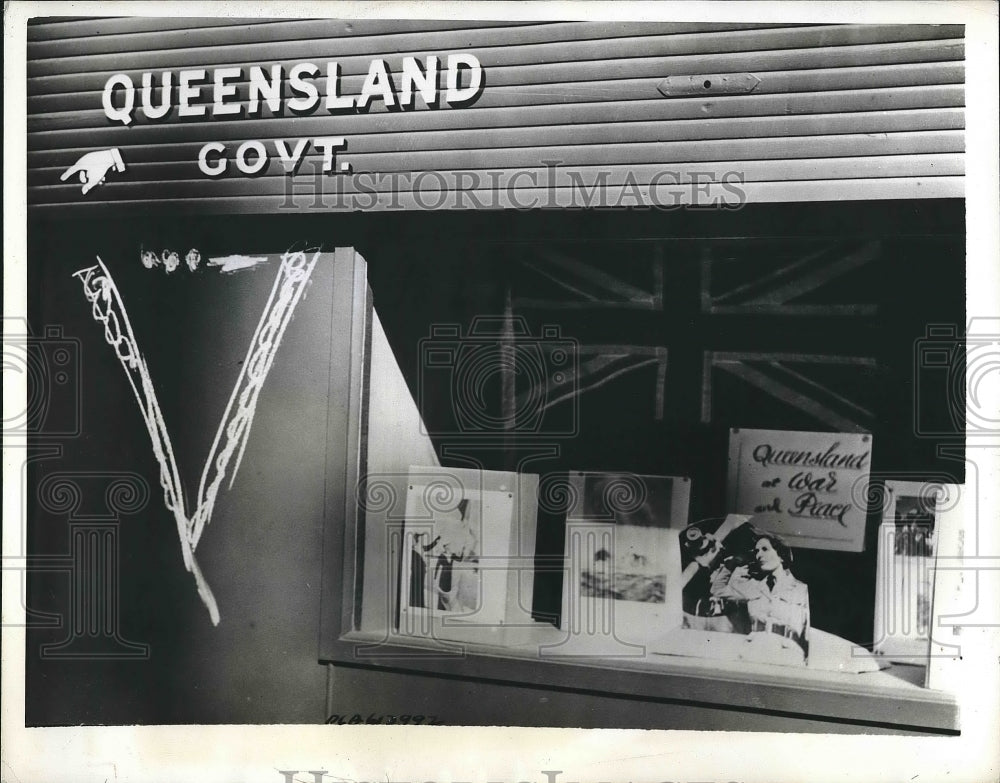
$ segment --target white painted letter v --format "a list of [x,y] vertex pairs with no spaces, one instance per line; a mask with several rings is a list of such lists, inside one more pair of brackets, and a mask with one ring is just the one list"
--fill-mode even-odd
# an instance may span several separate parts
[[175,517],[186,569],[194,574],[198,591],[210,614],[213,624],[218,624],[220,618],[216,601],[193,555],[206,525],[210,522],[218,491],[234,458],[229,487],[237,473],[248,439],[260,391],[271,367],[285,330],[303,294],[321,252],[317,249],[309,260],[303,250],[283,254],[276,278],[204,466],[193,513],[188,518],[182,484],[173,451],[146,362],[139,349],[123,302],[110,273],[98,256],[98,264],[73,273],[82,282],[85,296],[92,305],[93,318],[104,325],[106,341],[115,349],[137,401],[158,463],[166,508]]

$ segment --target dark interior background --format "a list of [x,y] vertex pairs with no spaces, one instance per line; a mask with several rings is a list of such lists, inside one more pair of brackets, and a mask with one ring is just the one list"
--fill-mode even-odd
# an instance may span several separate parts
[[[941,456],[938,446],[960,442],[964,424],[953,388],[940,368],[921,366],[918,357],[931,325],[949,325],[964,332],[964,209],[952,202],[875,202],[868,204],[757,205],[735,213],[612,213],[504,215],[453,230],[446,221],[431,241],[401,235],[365,247],[375,305],[414,397],[418,400],[442,462],[458,466],[459,455],[490,468],[541,473],[543,494],[549,479],[576,470],[686,476],[692,478],[690,521],[724,515],[729,431],[734,427],[820,431],[835,429],[767,395],[723,377],[714,379],[711,421],[701,421],[704,351],[754,351],[863,357],[875,360],[872,367],[826,367],[813,376],[872,412],[866,421],[873,436],[872,477],[964,482],[961,448]],[[433,325],[456,324],[467,334],[476,316],[502,313],[510,290],[514,316],[524,318],[535,338],[547,324],[579,344],[664,346],[667,351],[663,417],[654,416],[655,367],[639,368],[580,395],[575,401],[579,435],[565,438],[572,402],[545,411],[538,436],[495,439],[491,450],[484,435],[454,434],[455,393],[442,378],[430,394],[428,372],[420,366]],[[829,245],[847,253],[874,241],[878,257],[803,300],[815,304],[861,303],[868,306],[864,315],[709,315],[701,307],[702,260],[706,252],[765,270]],[[812,624],[866,646],[872,643],[876,539],[880,510],[874,505],[867,528],[863,554],[797,549],[794,573],[810,586]],[[650,290],[650,264],[663,260],[663,308],[644,311],[611,306],[556,309],[539,305],[517,306],[520,299],[545,297],[531,268],[552,252]],[[562,581],[563,515],[549,503],[540,505],[535,608],[537,618],[558,618]],[[558,457],[532,458],[539,443],[558,443]],[[485,403],[500,405],[498,392]]]
[[[654,369],[642,367],[577,398],[578,435],[556,438],[558,455],[529,459],[546,432],[565,433],[569,406],[555,406],[543,417],[539,438],[480,438],[474,457],[487,469],[522,469],[549,477],[577,469],[691,477],[691,521],[724,513],[729,428],[828,429],[767,398],[719,383],[710,422],[701,421],[702,367],[704,351],[767,351],[872,357],[876,368],[856,376],[830,375],[829,384],[851,390],[873,413],[873,476],[964,481],[960,417],[952,416],[954,390],[938,369],[921,366],[916,359],[929,325],[952,325],[961,335],[965,320],[964,203],[956,200],[748,206],[736,212],[674,211],[314,214],[74,221],[34,218],[28,225],[29,321],[37,334],[47,325],[63,325],[63,335],[88,347],[79,366],[82,432],[72,437],[57,433],[61,402],[55,400],[35,435],[33,449],[63,446],[62,459],[28,463],[29,552],[36,557],[66,552],[66,524],[39,508],[34,491],[50,471],[100,469],[111,433],[119,464],[129,464],[155,488],[158,480],[145,433],[110,351],[89,349],[102,344],[75,280],[68,286],[59,275],[92,264],[95,254],[123,269],[122,290],[141,272],[139,249],[198,248],[204,258],[235,253],[279,253],[298,243],[327,248],[353,245],[366,258],[374,305],[411,391],[431,431],[448,431],[454,410],[445,375],[423,387],[421,357],[434,326],[452,324],[466,330],[476,316],[501,315],[509,299],[535,336],[548,324],[582,344],[636,344],[667,347],[663,417],[653,412]],[[173,695],[178,665],[196,674],[213,667],[191,657],[185,616],[203,612],[178,555],[175,529],[159,518],[140,525],[122,542],[121,625],[123,638],[149,641],[154,654],[147,660],[89,664],[39,659],[39,645],[60,640],[66,633],[34,620],[28,634],[26,721],[31,725],[221,721],[194,691]],[[701,310],[701,264],[707,247],[746,254],[747,264],[763,265],[808,242],[854,243],[878,241],[878,258],[823,294],[833,300],[871,304],[870,314],[849,316],[709,315]],[[166,296],[129,307],[148,331],[160,330],[159,364],[177,383],[157,387],[181,465],[199,465],[214,433],[216,412],[190,416],[186,389],[209,376],[228,388],[211,347],[185,340],[199,294],[179,277],[172,284],[186,307],[176,312]],[[813,625],[863,644],[871,643],[877,514],[869,517],[863,554],[798,550],[795,573],[810,586]],[[530,264],[552,251],[648,288],[650,261],[663,260],[663,307],[652,311],[615,308],[553,309],[515,304],[541,290]],[[28,609],[36,614],[62,611],[70,597],[64,578],[40,572],[29,574]],[[560,555],[564,533],[559,512],[542,512],[537,533],[540,564]],[[538,574],[534,607],[539,617],[555,619],[561,586],[555,569]],[[443,464],[467,464],[468,436],[461,433],[434,437]],[[222,340],[243,304],[237,298],[230,311],[216,313]],[[247,551],[248,568],[267,567],[267,553]],[[958,445],[957,458],[937,454],[942,444]],[[495,388],[483,404],[501,405]],[[184,476],[193,494],[198,474]]]

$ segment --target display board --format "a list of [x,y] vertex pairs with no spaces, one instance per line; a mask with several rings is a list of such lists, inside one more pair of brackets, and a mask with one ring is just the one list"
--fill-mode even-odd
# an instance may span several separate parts
[[867,483],[871,462],[871,437],[865,434],[793,432],[788,431],[735,429],[730,433],[728,488],[728,510],[732,513],[753,514],[760,526],[785,537],[795,546],[858,552],[863,551],[867,504]]
[[[343,514],[356,479],[348,479],[350,400],[359,394],[360,375],[351,373],[354,335],[365,332],[364,265],[351,249],[338,250],[300,244],[278,252],[255,252],[236,237],[204,246],[181,228],[168,247],[154,229],[125,226],[116,234],[52,233],[33,242],[31,274],[39,299],[37,333],[24,343],[36,390],[48,391],[35,404],[33,447],[39,455],[26,472],[31,556],[56,566],[30,573],[27,593],[35,616],[28,630],[27,723],[233,722],[241,719],[315,721],[322,711],[323,671],[316,661],[325,512]],[[266,567],[248,567],[253,552],[270,552]],[[80,678],[71,661],[88,660],[88,677]],[[142,702],[119,698],[125,691],[146,693]],[[45,614],[62,619],[59,626],[36,621]],[[301,587],[302,573],[309,573],[310,590]],[[46,373],[62,383],[41,385]],[[258,694],[251,703],[242,695],[249,689]]]
[[448,468],[413,467],[409,472],[400,559],[398,632],[402,634],[503,644],[512,627],[531,627],[531,600],[534,575],[535,523],[534,509],[537,505],[537,475]]
[[939,482],[886,481],[882,519],[878,533],[878,574],[876,584],[875,622],[873,651],[887,660],[925,668],[928,684],[941,659],[952,659],[959,655],[960,649],[954,637],[948,638],[949,626],[955,626],[955,618],[949,615],[961,588],[961,580],[956,585],[949,572],[938,568],[938,557],[946,570],[949,560],[960,556],[960,514],[967,487]]
[[686,477],[646,476],[618,473],[577,472],[569,474],[570,502],[566,515],[565,573],[560,627],[568,634],[565,643],[547,652],[554,654],[604,655],[612,657],[644,654],[644,643],[680,624],[679,554],[676,545],[677,531],[687,523],[690,482]]

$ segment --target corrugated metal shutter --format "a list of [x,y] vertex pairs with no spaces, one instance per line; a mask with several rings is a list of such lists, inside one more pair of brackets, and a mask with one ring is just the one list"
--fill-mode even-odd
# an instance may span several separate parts
[[[163,212],[269,212],[291,208],[288,179],[278,159],[253,179],[231,171],[211,179],[197,169],[198,152],[209,140],[226,143],[229,156],[244,141],[283,139],[342,135],[353,173],[323,177],[321,199],[310,166],[320,155],[311,149],[294,186],[293,202],[302,207],[341,209],[457,208],[578,205],[588,191],[594,206],[665,203],[652,186],[700,178],[714,194],[732,198],[718,187],[728,171],[743,179],[742,189],[751,201],[958,197],[964,195],[964,31],[961,25],[785,25],[556,22],[552,23],[104,18],[41,20],[28,26],[28,200],[33,212],[70,209],[66,215],[106,209]],[[460,52],[475,53],[485,69],[486,88],[471,107],[389,112],[376,101],[370,112],[331,116],[321,107],[310,116],[177,120],[149,122],[139,111],[130,127],[109,122],[101,108],[101,92],[109,75],[123,71],[139,85],[141,72],[275,64],[340,62],[342,94],[357,94],[372,58],[383,57],[397,74],[403,56]],[[83,153],[119,147],[128,171],[83,197],[79,184],[59,178]],[[658,88],[666,77],[745,79],[760,80],[750,93],[665,96]],[[325,77],[315,81],[324,94]]]

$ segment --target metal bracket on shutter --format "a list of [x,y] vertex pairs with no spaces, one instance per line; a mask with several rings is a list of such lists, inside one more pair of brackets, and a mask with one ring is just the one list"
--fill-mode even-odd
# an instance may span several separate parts
[[657,88],[664,97],[688,97],[702,95],[746,94],[751,92],[760,84],[760,80],[754,75],[749,73],[728,74],[689,75],[668,77],[658,84]]

